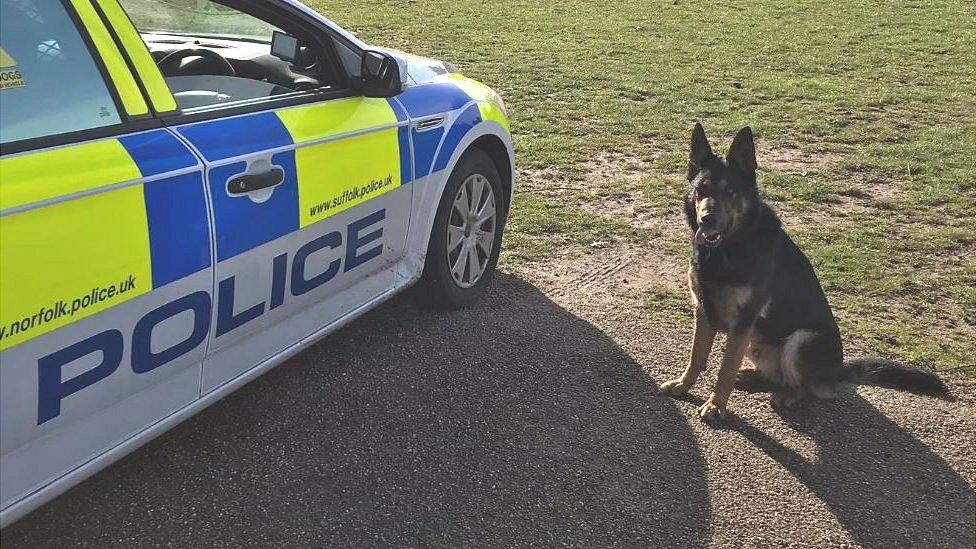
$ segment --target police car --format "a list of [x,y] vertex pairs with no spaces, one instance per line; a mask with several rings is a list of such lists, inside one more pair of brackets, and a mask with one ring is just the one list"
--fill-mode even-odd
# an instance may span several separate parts
[[430,301],[445,308],[470,305],[482,294],[496,263],[513,184],[514,157],[505,106],[494,90],[458,74],[450,64],[369,46],[318,13],[292,0],[0,0],[0,393],[0,524],[7,524],[417,281]]

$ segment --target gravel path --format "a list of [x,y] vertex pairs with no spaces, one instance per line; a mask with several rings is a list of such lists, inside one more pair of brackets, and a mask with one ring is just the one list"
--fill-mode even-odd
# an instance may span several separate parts
[[757,546],[974,547],[976,513],[974,442],[976,385],[967,377],[950,380],[960,399],[953,403],[868,388],[848,391],[834,402],[810,404],[782,417],[769,408],[766,395],[735,392],[732,405],[736,416],[725,429],[708,429],[695,418],[695,402],[712,381],[706,377],[687,402],[657,395],[655,384],[677,374],[685,359],[691,333],[670,314],[642,309],[630,299],[602,300],[568,292],[551,301],[545,279],[501,275],[483,304],[457,314],[419,311],[409,298],[394,299],[3,531],[2,547],[135,546],[499,546]]

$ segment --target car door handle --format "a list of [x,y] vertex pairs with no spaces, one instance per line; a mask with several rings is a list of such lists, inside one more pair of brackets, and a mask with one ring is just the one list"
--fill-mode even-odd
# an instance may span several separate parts
[[240,175],[229,180],[227,184],[227,190],[230,195],[237,195],[249,193],[258,190],[273,187],[283,182],[284,176],[284,170],[280,168],[274,167],[271,169],[261,173]]

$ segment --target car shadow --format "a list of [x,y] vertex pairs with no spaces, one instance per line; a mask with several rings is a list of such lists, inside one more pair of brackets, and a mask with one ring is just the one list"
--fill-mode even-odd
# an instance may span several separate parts
[[822,500],[859,545],[868,548],[915,547],[974,547],[976,527],[976,494],[968,483],[944,460],[913,435],[891,420],[852,389],[848,389],[834,401],[807,401],[793,408],[778,410],[779,415],[796,431],[810,438],[817,446],[817,458],[812,462],[740,418],[733,418],[728,427],[739,432],[798,479]]
[[461,312],[424,312],[408,297],[398,297],[300,354],[3,531],[4,547],[89,545],[102,546],[161,544],[198,547],[219,545],[380,546],[546,545],[603,546],[702,546],[707,544],[709,505],[704,462],[686,418],[671,400],[656,394],[652,379],[602,331],[552,302],[535,287],[513,276],[499,276],[483,303]]

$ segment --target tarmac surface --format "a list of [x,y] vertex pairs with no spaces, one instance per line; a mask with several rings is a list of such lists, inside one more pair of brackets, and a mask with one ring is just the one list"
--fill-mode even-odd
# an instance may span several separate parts
[[960,375],[949,378],[957,400],[950,402],[871,388],[849,389],[834,401],[810,403],[781,414],[770,408],[767,394],[734,393],[732,420],[717,430],[700,423],[695,410],[713,380],[705,378],[685,402],[658,394],[657,384],[678,374],[690,346],[690,326],[676,324],[672,316],[620,307],[589,308],[584,298],[570,295],[556,302],[524,278],[500,274],[483,303],[465,311],[445,313],[422,310],[406,295],[383,305],[0,532],[3,547],[267,546],[434,547],[492,546],[661,547],[754,546],[974,547],[976,530],[974,382]]

